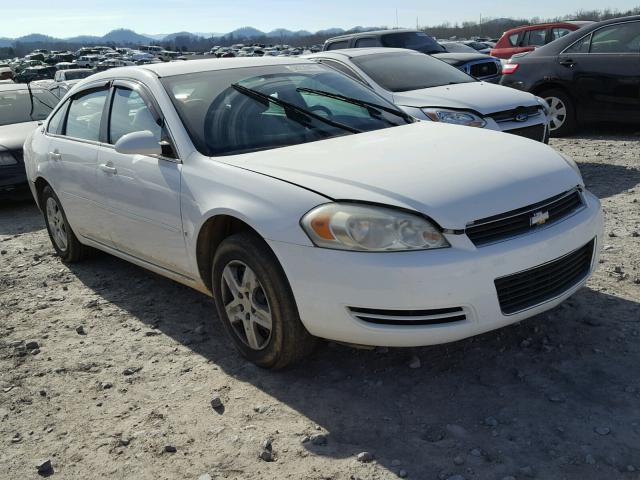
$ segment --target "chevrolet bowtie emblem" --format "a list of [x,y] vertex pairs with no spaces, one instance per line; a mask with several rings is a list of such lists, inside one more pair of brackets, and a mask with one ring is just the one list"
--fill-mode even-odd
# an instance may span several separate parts
[[530,224],[531,226],[542,225],[546,223],[546,222],[549,218],[549,212],[547,211],[539,211],[535,213],[530,217]]

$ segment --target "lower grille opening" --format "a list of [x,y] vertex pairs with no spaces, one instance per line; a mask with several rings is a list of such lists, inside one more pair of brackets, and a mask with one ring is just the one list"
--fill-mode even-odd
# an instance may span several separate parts
[[538,141],[542,141],[544,139],[545,127],[544,123],[543,124],[535,125],[521,128],[508,130],[504,130],[505,133],[508,133]]
[[377,309],[349,307],[349,310],[354,317],[362,321],[379,325],[412,326],[418,326],[444,324],[459,322],[467,319],[466,315],[462,307],[457,307],[422,310],[399,310]]
[[558,259],[537,267],[494,280],[502,313],[506,315],[513,314],[548,301],[561,295],[585,279],[590,271],[595,243],[595,239],[584,246]]

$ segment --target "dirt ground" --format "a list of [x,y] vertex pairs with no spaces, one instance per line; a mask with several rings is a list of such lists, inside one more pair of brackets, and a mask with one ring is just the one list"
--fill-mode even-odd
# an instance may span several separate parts
[[[383,479],[566,479],[640,479],[640,132],[609,130],[604,134],[589,132],[551,143],[556,148],[573,156],[579,163],[588,187],[602,199],[606,216],[605,245],[600,268],[586,287],[557,309],[519,324],[454,344],[418,349],[360,350],[324,343],[310,360],[295,368],[275,373],[259,370],[238,356],[216,321],[212,301],[196,292],[105,254],[69,267],[55,257],[38,210],[29,202],[0,205],[0,479],[38,479],[37,464],[50,459],[53,478],[70,479]],[[265,441],[272,443],[272,462],[259,459]],[[211,399],[218,394],[223,407],[212,408]]]

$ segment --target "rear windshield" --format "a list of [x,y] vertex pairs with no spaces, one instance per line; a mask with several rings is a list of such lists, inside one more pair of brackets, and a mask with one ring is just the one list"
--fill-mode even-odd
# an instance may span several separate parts
[[[209,156],[231,155],[316,141],[328,138],[401,125],[411,122],[402,113],[396,114],[381,109],[364,106],[329,96],[335,94],[376,105],[398,113],[397,108],[358,82],[327,67],[317,64],[295,64],[219,70],[173,76],[161,79],[199,153]],[[265,100],[264,95],[293,105],[310,113],[306,113]]]
[[454,67],[440,60],[426,55],[411,53],[382,53],[355,57],[351,60],[379,85],[390,92],[399,92],[415,90],[452,84],[475,82],[473,78]]
[[57,98],[49,92],[41,89],[32,88],[33,98],[33,102],[28,89],[20,90],[0,91],[0,126],[33,121],[45,120],[49,114],[58,102]]
[[423,32],[402,32],[382,35],[381,43],[386,47],[410,49],[429,54],[443,52],[446,50],[440,45],[430,36]]

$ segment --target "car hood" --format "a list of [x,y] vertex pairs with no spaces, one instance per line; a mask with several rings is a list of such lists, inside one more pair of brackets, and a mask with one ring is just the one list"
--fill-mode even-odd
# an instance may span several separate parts
[[271,150],[216,158],[220,161],[304,187],[335,200],[354,200],[396,206],[424,213],[432,218],[444,228],[463,229],[468,222],[533,204],[582,184],[580,177],[557,152],[542,143],[499,132],[445,124],[418,122],[413,124]]
[[460,66],[464,64],[472,61],[485,60],[496,60],[488,55],[477,53],[454,53],[446,52],[444,53],[440,53],[432,54],[433,57],[437,58],[446,62],[454,66]]
[[483,115],[523,107],[538,105],[536,97],[529,93],[502,86],[484,82],[469,82],[410,91],[393,93],[394,103],[401,106],[418,107],[442,107],[472,110]]
[[32,121],[0,126],[0,148],[4,148],[10,150],[22,150],[24,142],[29,134],[36,129],[39,123],[38,121]]

